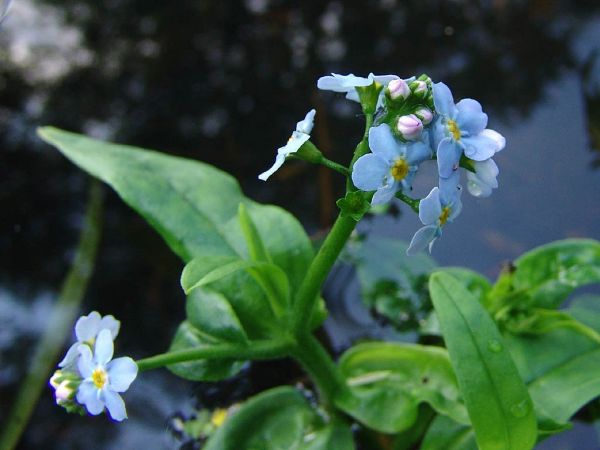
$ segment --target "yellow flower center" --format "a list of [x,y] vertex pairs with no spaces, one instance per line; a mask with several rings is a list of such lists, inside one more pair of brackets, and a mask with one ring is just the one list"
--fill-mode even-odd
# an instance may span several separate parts
[[443,226],[447,221],[449,217],[451,212],[451,208],[447,206],[443,208],[441,213],[439,217],[440,225],[441,226]]
[[459,141],[461,137],[461,132],[456,121],[452,120],[448,120],[447,123],[447,127],[450,132],[452,135],[455,141]]
[[107,374],[103,369],[99,368],[98,368],[93,371],[93,372],[91,377],[94,384],[98,389],[102,389],[105,384],[106,384],[107,380]]
[[213,414],[211,418],[211,422],[215,427],[219,427],[224,423],[226,419],[228,414],[226,409],[218,408],[213,412]]
[[408,173],[409,169],[408,163],[403,159],[397,159],[393,164],[391,168],[391,174],[395,181],[400,181],[405,178]]

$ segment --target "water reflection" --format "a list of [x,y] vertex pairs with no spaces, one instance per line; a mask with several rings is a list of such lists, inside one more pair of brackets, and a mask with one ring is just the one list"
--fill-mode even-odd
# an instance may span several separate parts
[[[38,124],[51,124],[94,135],[201,159],[235,174],[250,197],[287,206],[312,232],[327,224],[335,213],[327,197],[340,193],[343,182],[302,164],[290,164],[266,185],[256,180],[297,120],[312,106],[318,106],[316,136],[333,160],[346,161],[361,131],[358,109],[338,96],[315,93],[315,78],[328,72],[428,74],[451,85],[458,98],[468,96],[479,99],[492,119],[491,126],[508,137],[508,148],[498,156],[501,188],[488,200],[469,199],[463,215],[435,246],[439,263],[464,265],[495,275],[500,262],[543,242],[568,236],[600,237],[600,207],[594,194],[600,191],[597,154],[590,156],[591,148],[599,149],[600,107],[599,6],[592,0],[575,2],[499,0],[473,1],[418,1],[370,0],[307,2],[296,4],[266,0],[216,2],[178,1],[177,5],[139,0],[92,1],[16,0],[0,28],[0,203],[4,209],[0,223],[0,289],[14,298],[0,315],[3,320],[24,309],[28,318],[42,297],[55,293],[68,266],[81,224],[86,185],[85,176],[33,136]],[[107,199],[104,238],[86,309],[114,313],[123,323],[122,352],[139,356],[165,349],[183,313],[183,297],[177,282],[181,265],[149,227],[113,195]],[[49,432],[70,429],[74,419],[60,416],[47,398],[40,405],[23,444],[42,442]],[[157,383],[164,403],[147,426],[160,433],[168,415],[181,408],[188,385],[168,376],[168,385]],[[408,238],[419,222],[407,213],[375,224],[375,232]],[[8,346],[0,348],[3,370],[16,360]],[[15,386],[7,382],[0,387],[3,405]],[[99,422],[77,421],[77,426],[89,433]],[[10,337],[14,342],[36,334],[20,331]],[[132,420],[120,430],[148,429]],[[17,380],[21,366],[10,377]]]

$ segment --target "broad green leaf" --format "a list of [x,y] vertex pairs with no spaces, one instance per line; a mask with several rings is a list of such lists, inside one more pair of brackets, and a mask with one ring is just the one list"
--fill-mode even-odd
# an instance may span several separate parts
[[271,262],[271,258],[267,251],[255,225],[252,219],[248,213],[244,205],[241,202],[238,209],[238,217],[242,231],[246,241],[250,258],[256,261]]
[[[226,278],[238,271],[245,270],[261,288],[272,312],[277,317],[281,317],[289,309],[290,301],[289,283],[286,274],[276,265],[260,261],[246,260],[233,257],[213,256],[205,256],[196,258],[186,265],[182,273],[181,282],[184,292],[189,293],[196,289]],[[246,300],[256,302],[262,299],[249,296]]]
[[[167,366],[175,374],[183,378],[195,381],[215,381],[233,376],[242,368],[243,362],[228,360],[222,360],[205,359],[201,360],[179,363]],[[190,349],[213,344],[220,342],[217,338],[201,332],[187,321],[183,321],[180,325],[171,344],[170,351],[174,351]]]
[[421,444],[420,450],[477,450],[478,448],[475,440],[475,436],[471,426],[458,423],[445,416],[437,416],[431,424]]
[[529,384],[529,391],[538,411],[542,415],[550,418],[557,422],[566,422],[584,405],[600,395],[600,348],[576,357],[564,364],[555,368]]
[[475,433],[478,445],[483,450],[530,450],[535,443],[537,436],[536,418],[531,399],[494,322],[476,298],[453,277],[444,273],[434,273],[430,279],[430,293],[442,330],[444,338]]
[[186,306],[186,313],[188,322],[194,327],[199,334],[203,333],[207,335],[207,339],[214,338],[229,342],[245,342],[248,340],[245,332],[235,312],[225,297],[219,293],[213,291],[196,289],[188,296]]
[[104,142],[51,127],[43,127],[38,130],[39,137],[55,146],[68,158],[82,169],[113,187],[125,202],[142,215],[161,235],[174,252],[186,262],[203,255],[224,256],[241,256],[244,260],[248,255],[247,245],[238,220],[238,206],[243,204],[256,227],[265,248],[273,262],[287,274],[292,289],[297,288],[304,276],[312,258],[313,252],[309,239],[299,223],[290,214],[275,206],[257,204],[244,197],[236,180],[229,175],[209,165],[200,162],[133,147]]
[[546,308],[556,308],[575,288],[592,283],[600,283],[600,242],[589,239],[568,239],[551,243],[537,248],[523,255],[515,261],[515,270],[512,277],[512,285],[515,292],[526,291],[531,299],[531,306]]
[[566,422],[583,406],[600,395],[600,346],[596,341],[572,328],[558,328],[539,335],[519,335],[505,334],[505,341],[522,376],[526,382],[537,412],[541,430],[547,434],[562,431]]
[[472,294],[479,300],[482,302],[484,298],[491,289],[491,284],[488,279],[478,273],[468,269],[460,267],[445,267],[436,269],[436,272],[443,272],[448,274],[457,280]]
[[398,433],[412,427],[417,419],[420,403],[427,403],[440,413],[448,415],[467,424],[468,420],[465,408],[460,399],[456,379],[446,351],[442,348],[408,344],[376,342],[357,345],[346,352],[339,361],[339,367],[349,389],[336,397],[335,402],[338,407],[361,422],[379,431],[387,433]]
[[571,303],[567,310],[570,315],[577,320],[600,333],[600,295],[587,294],[576,297]]
[[315,411],[298,391],[290,387],[280,387],[261,393],[242,404],[239,410],[232,414],[226,421],[209,439],[203,449],[208,450],[354,450],[351,431],[347,426],[337,423],[325,424],[321,416]]

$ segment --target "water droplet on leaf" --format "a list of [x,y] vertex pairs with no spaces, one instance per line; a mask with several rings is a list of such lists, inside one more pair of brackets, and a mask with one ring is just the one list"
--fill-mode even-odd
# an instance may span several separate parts
[[502,351],[503,347],[501,343],[499,341],[495,340],[490,340],[488,343],[488,348],[491,352],[498,353]]
[[527,398],[519,403],[516,404],[510,407],[510,411],[512,415],[518,418],[520,418],[524,417],[528,414],[529,410],[529,402]]

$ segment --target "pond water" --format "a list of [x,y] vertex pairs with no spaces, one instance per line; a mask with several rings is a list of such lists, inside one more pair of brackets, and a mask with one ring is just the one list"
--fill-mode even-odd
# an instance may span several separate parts
[[[5,419],[37,337],[42,331],[72,257],[82,223],[88,181],[82,173],[34,136],[36,126],[47,124],[206,161],[236,175],[248,197],[290,208],[312,234],[329,226],[335,214],[334,200],[343,190],[343,181],[303,164],[289,164],[266,184],[255,179],[267,166],[293,126],[312,107],[318,108],[315,140],[331,159],[346,162],[363,129],[359,108],[336,95],[316,92],[316,78],[327,73],[395,73],[404,77],[425,72],[451,86],[457,98],[472,97],[481,101],[493,127],[507,138],[507,148],[497,156],[500,188],[487,200],[464,195],[464,212],[436,243],[432,254],[440,264],[466,266],[495,278],[502,263],[535,246],[564,237],[600,237],[600,8],[596,1],[412,1],[378,0],[289,2],[273,0],[215,2],[124,0],[105,1],[15,0],[0,29],[0,231],[0,420]],[[111,192],[107,191],[101,243],[96,268],[81,311],[97,309],[123,320],[119,351],[139,358],[165,350],[183,314],[184,297],[177,283],[182,265],[155,233]],[[177,448],[183,443],[170,431],[178,415],[188,416],[197,405],[217,406],[281,382],[297,379],[299,373],[293,364],[264,363],[250,367],[233,381],[239,385],[232,398],[222,395],[234,386],[224,382],[220,391],[180,380],[163,371],[145,375],[127,396],[130,420],[115,427],[104,416],[92,419],[66,415],[54,406],[49,388],[44,393],[19,448],[97,448]],[[572,431],[541,444],[539,449],[600,449],[594,427],[579,423]],[[408,240],[420,222],[410,213],[376,218],[369,226],[370,233]],[[341,347],[373,325],[353,302],[348,306],[352,320],[338,326],[328,323],[331,341]],[[424,171],[415,190],[434,185],[434,171]]]

